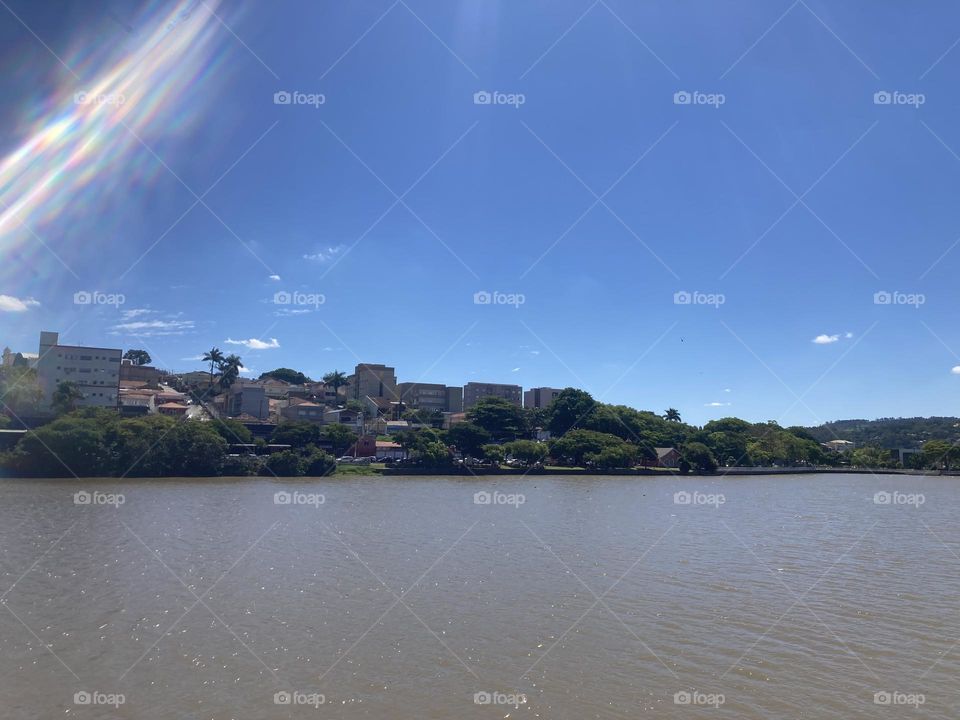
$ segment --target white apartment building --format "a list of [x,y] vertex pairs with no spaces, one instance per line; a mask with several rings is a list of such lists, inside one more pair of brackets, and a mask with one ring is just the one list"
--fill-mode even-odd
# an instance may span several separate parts
[[122,354],[121,349],[60,345],[58,333],[45,331],[40,333],[39,356],[36,362],[38,384],[42,392],[41,409],[50,410],[53,394],[61,382],[67,381],[73,383],[84,397],[76,403],[81,407],[100,407],[116,409],[119,403],[119,372]]

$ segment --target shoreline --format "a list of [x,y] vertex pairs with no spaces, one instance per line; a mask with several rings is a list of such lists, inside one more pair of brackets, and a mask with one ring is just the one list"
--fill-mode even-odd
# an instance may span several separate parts
[[374,468],[367,472],[335,473],[323,476],[287,476],[255,475],[237,476],[223,475],[205,476],[115,477],[109,476],[67,477],[34,477],[0,476],[0,481],[60,481],[79,482],[94,481],[153,482],[170,480],[181,481],[222,481],[226,482],[262,480],[299,482],[323,479],[344,480],[351,478],[400,477],[518,477],[570,476],[599,477],[610,476],[614,477],[711,478],[722,478],[728,476],[825,475],[845,475],[852,474],[917,476],[921,477],[960,476],[960,470],[941,471],[906,469],[802,468],[724,468],[712,473],[702,473],[690,472],[684,475],[675,469],[653,469],[589,470],[578,468],[525,469],[517,468],[478,468],[473,470],[464,468]]

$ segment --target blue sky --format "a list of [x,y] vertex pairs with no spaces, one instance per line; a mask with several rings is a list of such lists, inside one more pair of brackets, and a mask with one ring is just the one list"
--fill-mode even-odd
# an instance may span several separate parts
[[[956,322],[960,173],[957,78],[960,67],[960,10],[942,2],[908,8],[897,2],[693,2],[426,0],[248,4],[151,3],[137,10],[122,2],[65,3],[55,14],[43,4],[9,0],[0,27],[4,75],[0,185],[0,343],[35,352],[40,329],[61,330],[65,342],[147,348],[161,367],[199,368],[193,358],[214,345],[238,353],[254,373],[286,365],[316,376],[363,361],[393,364],[401,379],[461,384],[470,380],[588,388],[597,398],[661,412],[670,405],[695,424],[726,415],[804,425],[838,418],[956,414],[960,377],[960,330]],[[91,139],[80,160],[44,174],[63,138],[50,123],[72,116],[71,135]],[[155,68],[136,54],[165,26]],[[93,87],[130,96],[119,104],[101,92],[93,102],[75,96]],[[479,91],[503,93],[491,104],[474,103]],[[302,93],[291,104],[276,104],[277,92]],[[474,302],[483,290],[510,304]],[[82,291],[102,293],[87,305],[73,300]],[[109,74],[127,59],[125,82]],[[31,195],[41,179],[51,195]],[[29,145],[42,132],[51,145]]]

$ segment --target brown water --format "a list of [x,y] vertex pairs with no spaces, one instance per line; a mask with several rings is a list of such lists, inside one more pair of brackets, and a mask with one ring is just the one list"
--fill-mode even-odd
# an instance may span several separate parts
[[[960,718],[960,479],[856,475],[804,476],[717,479],[567,478],[486,481],[443,478],[354,478],[296,482],[268,480],[112,482],[7,481],[0,486],[0,716],[6,718],[550,718]],[[111,505],[74,503],[77,490],[123,494],[123,505]],[[524,493],[524,504],[474,504],[474,492]],[[323,504],[275,504],[277,491],[324,494]],[[924,504],[909,503],[874,503],[875,492],[922,493]],[[673,502],[677,491],[701,492],[690,505]],[[75,704],[75,692],[99,693],[90,704]],[[889,706],[874,704],[876,692],[896,693]],[[474,702],[477,692],[499,693],[489,705]],[[276,704],[275,692],[296,693],[291,704]]]

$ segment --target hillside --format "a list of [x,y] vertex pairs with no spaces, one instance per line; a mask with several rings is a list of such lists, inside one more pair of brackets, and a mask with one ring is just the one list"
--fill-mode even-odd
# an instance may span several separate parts
[[854,419],[829,422],[819,426],[806,428],[807,432],[820,442],[836,439],[848,440],[861,445],[872,445],[884,448],[917,448],[928,440],[936,439],[954,441],[960,439],[960,418],[954,417],[883,418],[875,420],[864,420]]

